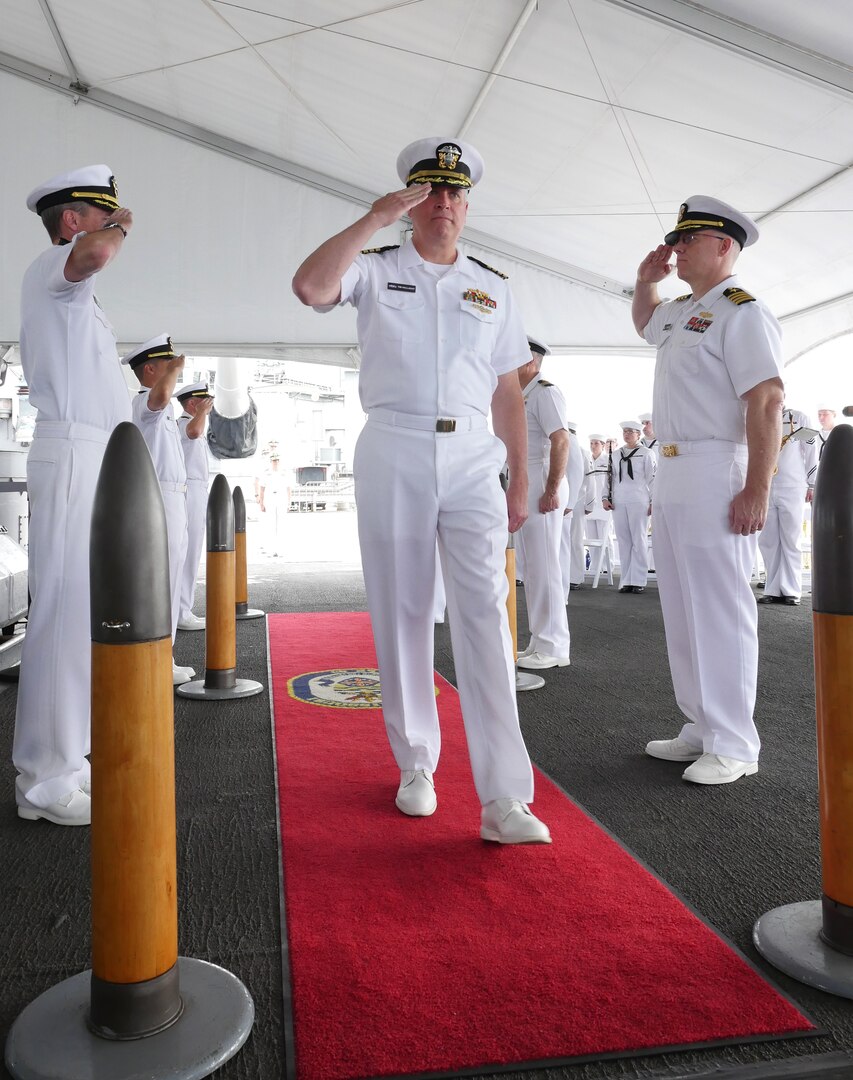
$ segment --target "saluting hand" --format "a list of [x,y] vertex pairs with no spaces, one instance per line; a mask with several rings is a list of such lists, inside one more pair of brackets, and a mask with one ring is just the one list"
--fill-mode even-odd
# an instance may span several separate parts
[[170,374],[174,372],[178,373],[183,370],[185,362],[185,355],[182,354],[175,358],[168,360],[166,364],[166,372]]
[[124,229],[125,233],[129,233],[133,225],[133,216],[131,211],[127,208],[119,207],[107,218],[105,224],[117,223]]
[[637,274],[637,281],[646,284],[658,283],[666,278],[673,271],[674,267],[669,261],[674,249],[666,244],[658,246],[655,250],[650,252],[639,266]]
[[408,213],[411,208],[424,201],[431,192],[431,184],[414,184],[406,188],[384,195],[372,204],[371,213],[377,221],[377,227],[383,227],[392,224]]

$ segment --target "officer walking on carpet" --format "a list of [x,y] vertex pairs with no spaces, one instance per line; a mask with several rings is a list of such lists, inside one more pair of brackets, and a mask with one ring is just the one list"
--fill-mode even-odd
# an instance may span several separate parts
[[[433,675],[433,611],[437,537],[445,583],[459,693],[475,785],[482,807],[480,837],[508,844],[550,842],[549,829],[532,814],[533,774],[518,722],[512,645],[506,610],[505,550],[507,529],[515,533],[527,517],[526,426],[517,369],[529,358],[527,339],[504,275],[458,250],[457,243],[467,216],[468,192],[482,178],[483,160],[473,147],[456,139],[430,138],[411,143],[399,155],[396,169],[405,187],[379,198],[361,219],[320,246],[298,269],[292,285],[299,300],[324,312],[347,302],[357,308],[361,364],[359,386],[362,406],[368,417],[355,451],[354,466],[359,532],[366,589],[381,677],[383,709],[390,744],[400,770],[396,807],[410,816],[431,816],[437,805],[433,776],[439,760],[440,738]],[[395,224],[408,213],[413,235],[401,245],[361,250],[377,230]],[[498,478],[505,461],[509,463],[509,485],[505,496]],[[495,435],[486,426],[490,407]]]
[[28,581],[31,601],[22,655],[13,748],[18,816],[72,826],[89,825],[91,820],[89,752],[90,748],[91,644],[89,581],[89,537],[94,494],[106,444],[115,426],[130,419],[130,399],[118,361],[115,333],[94,293],[96,276],[118,256],[133,225],[132,211],[120,206],[114,177],[108,165],[92,165],[57,176],[36,188],[27,198],[27,208],[40,216],[53,245],[33,261],[22,282],[20,348],[30,401],[38,413],[27,465],[27,489],[30,509]]
[[[760,743],[753,716],[756,694],[758,654],[757,609],[750,585],[759,531],[766,520],[770,484],[780,445],[783,390],[780,326],[763,303],[741,288],[733,270],[741,249],[756,242],[759,229],[749,217],[715,198],[699,195],[682,204],[676,226],[640,264],[633,302],[633,322],[638,333],[658,349],[654,382],[653,413],[660,451],[655,487],[654,553],[675,697],[686,721],[676,737],[648,742],[647,755],[690,764],[682,778],[698,784],[725,784],[757,772]],[[692,294],[662,302],[657,287],[671,272],[674,252],[676,274],[691,286]]]

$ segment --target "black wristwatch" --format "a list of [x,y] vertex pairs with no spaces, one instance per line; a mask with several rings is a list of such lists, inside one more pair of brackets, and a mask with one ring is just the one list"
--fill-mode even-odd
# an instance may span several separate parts
[[107,224],[102,227],[104,230],[109,229],[115,228],[119,229],[122,233],[123,237],[127,238],[127,232],[121,224],[117,222],[112,222]]

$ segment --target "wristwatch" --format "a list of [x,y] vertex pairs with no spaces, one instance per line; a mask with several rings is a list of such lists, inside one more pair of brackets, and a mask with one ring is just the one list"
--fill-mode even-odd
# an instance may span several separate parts
[[127,237],[127,232],[123,226],[118,222],[113,222],[103,225],[103,230],[115,228],[119,229],[122,233],[125,238]]

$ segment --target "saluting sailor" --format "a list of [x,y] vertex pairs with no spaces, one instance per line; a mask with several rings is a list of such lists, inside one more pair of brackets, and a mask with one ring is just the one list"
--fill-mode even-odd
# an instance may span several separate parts
[[619,551],[620,569],[620,593],[641,593],[645,591],[649,568],[648,545],[648,518],[651,513],[652,495],[656,469],[656,459],[653,451],[641,443],[641,424],[639,420],[628,420],[621,423],[625,443],[613,454],[612,484],[603,501],[604,509],[613,511],[613,522]]
[[[148,446],[160,486],[165,509],[169,554],[169,573],[171,594],[172,638],[174,644],[179,612],[182,575],[187,552],[188,537],[187,516],[187,470],[171,399],[178,376],[184,367],[185,357],[176,353],[167,333],[151,339],[123,357],[122,363],[130,366],[143,388],[132,400],[133,421],[140,430]],[[195,673],[193,668],[177,666],[173,660],[173,683],[177,685],[189,681]]]
[[22,283],[20,349],[29,397],[38,414],[27,462],[27,488],[30,508],[28,580],[31,602],[22,655],[13,750],[18,816],[66,825],[90,824],[90,751],[91,643],[89,580],[89,536],[95,489],[107,440],[117,424],[130,419],[130,397],[119,366],[115,333],[94,293],[96,276],[118,255],[133,224],[132,211],[120,206],[114,177],[108,165],[91,165],[50,179],[29,194],[26,207],[40,216],[53,245],[31,263]]
[[565,399],[559,388],[541,377],[541,365],[550,348],[537,339],[528,336],[529,360],[517,370],[524,400],[527,423],[528,515],[517,537],[524,568],[524,594],[531,637],[528,647],[518,656],[517,667],[533,670],[567,666],[570,662],[570,637],[560,562],[560,553],[563,519],[569,497],[566,469],[569,449]]
[[[395,804],[405,814],[427,817],[437,808],[433,777],[438,762],[440,741],[433,678],[433,608],[437,536],[446,588],[458,684],[475,786],[482,805],[481,837],[503,843],[550,842],[549,830],[527,808],[533,797],[533,773],[518,723],[512,646],[506,611],[505,553],[507,526],[514,533],[527,517],[526,425],[517,369],[530,356],[526,336],[504,275],[456,249],[467,214],[468,192],[482,176],[483,161],[471,145],[455,139],[431,138],[411,143],[396,162],[404,188],[379,198],[361,219],[319,247],[298,269],[292,287],[301,301],[323,311],[348,302],[357,308],[361,351],[360,398],[368,419],[356,447],[354,465],[360,541],[367,594],[382,681],[383,710],[391,746],[402,774]],[[410,215],[414,234],[401,245],[359,253],[376,231]],[[498,478],[505,461],[509,463],[509,485],[505,497]],[[490,406],[496,437],[486,426]]]
[[[661,449],[655,487],[654,553],[675,696],[687,721],[676,738],[650,741],[645,750],[650,756],[693,764],[682,774],[685,780],[702,784],[725,784],[756,772],[760,742],[754,722],[758,655],[757,610],[750,584],[758,533],[766,519],[771,478],[780,446],[783,390],[780,325],[764,304],[743,290],[733,272],[741,249],[757,241],[758,229],[749,217],[715,198],[693,195],[682,205],[676,226],[640,264],[633,302],[633,321],[638,333],[658,348],[652,408]],[[661,302],[657,285],[670,274],[673,251],[676,272],[694,291],[673,301]]]
[[195,615],[192,610],[201,555],[205,546],[209,472],[209,457],[205,429],[207,418],[214,402],[207,382],[198,382],[180,387],[175,395],[183,410],[177,421],[186,468],[187,480],[186,506],[187,510],[187,553],[181,578],[179,608],[178,629],[189,631],[205,630],[206,620]]
[[[815,431],[809,417],[799,410],[785,409],[782,418],[782,439],[776,470],[772,478],[766,522],[759,535],[758,544],[765,567],[766,575],[764,595],[757,600],[759,604],[799,605],[802,592],[802,568],[803,522],[806,505],[812,502],[818,462],[818,449]],[[809,437],[795,438],[797,432]]]

